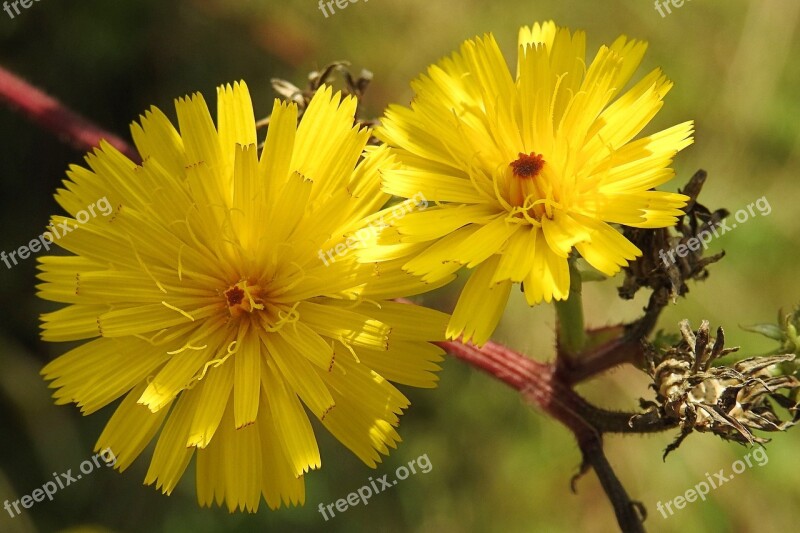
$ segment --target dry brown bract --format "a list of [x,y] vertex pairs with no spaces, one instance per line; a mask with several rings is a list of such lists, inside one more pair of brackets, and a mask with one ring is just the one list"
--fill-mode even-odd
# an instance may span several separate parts
[[[655,411],[663,418],[678,421],[681,431],[677,439],[665,449],[664,457],[677,448],[692,431],[711,432],[724,439],[746,444],[763,443],[770,440],[753,435],[753,430],[772,431],[783,431],[798,422],[798,405],[780,391],[800,388],[800,382],[792,375],[773,375],[776,365],[795,359],[793,354],[748,358],[737,362],[730,366],[711,366],[715,360],[739,348],[724,348],[724,334],[721,327],[717,329],[716,340],[709,337],[709,322],[704,320],[696,333],[692,331],[688,321],[684,320],[680,323],[683,340],[663,353],[652,346],[646,348],[646,370],[655,382],[651,385],[656,391],[656,402],[641,400],[642,406],[651,414]],[[793,420],[782,421],[775,409],[775,404],[790,411]]]

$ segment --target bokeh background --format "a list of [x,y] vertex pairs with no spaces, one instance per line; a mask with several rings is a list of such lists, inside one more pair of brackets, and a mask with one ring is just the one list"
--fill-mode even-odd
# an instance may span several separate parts
[[[725,249],[729,255],[712,269],[712,276],[666,312],[660,326],[672,330],[681,318],[726,326],[729,341],[754,354],[768,351],[771,344],[740,329],[738,325],[772,321],[778,310],[800,303],[797,262],[800,233],[798,206],[800,47],[797,32],[800,4],[794,0],[689,2],[662,18],[649,0],[576,1],[362,0],[325,18],[314,0],[194,0],[118,2],[41,0],[12,20],[0,11],[0,62],[104,127],[128,138],[128,124],[153,103],[174,116],[171,99],[199,89],[212,101],[216,85],[240,79],[248,81],[260,117],[267,114],[274,96],[268,80],[278,76],[302,85],[307,73],[335,60],[350,60],[355,74],[365,67],[375,74],[364,104],[367,116],[377,116],[389,102],[407,103],[412,94],[407,83],[430,63],[451,52],[463,39],[493,31],[510,59],[514,58],[517,27],[553,17],[559,24],[587,29],[590,54],[622,33],[651,42],[641,74],[660,65],[676,83],[650,132],[693,117],[697,124],[696,143],[677,158],[675,189],[700,167],[711,175],[700,201],[711,207],[737,210],[765,195],[773,211],[767,216],[758,215],[713,243],[713,250]],[[523,403],[516,394],[454,360],[446,360],[438,390],[406,390],[413,403],[399,428],[405,442],[376,471],[367,468],[324,432],[319,430],[324,468],[307,476],[307,506],[271,512],[265,504],[255,516],[196,507],[192,466],[171,498],[141,484],[150,458],[148,452],[122,475],[105,467],[13,519],[0,508],[0,531],[158,531],[203,533],[221,531],[477,531],[616,531],[613,513],[593,473],[581,479],[575,496],[568,484],[581,459],[569,432]],[[675,434],[607,438],[608,456],[631,494],[648,506],[650,531],[783,531],[795,529],[800,512],[800,476],[796,462],[800,431],[779,435],[767,446],[768,464],[752,468],[666,520],[656,511],[656,502],[670,500],[747,453],[745,448],[695,433],[664,463],[660,454]],[[0,264],[0,502],[15,499],[88,458],[111,409],[83,419],[73,406],[54,406],[38,369],[66,349],[38,340],[37,316],[51,307],[35,298],[35,260],[29,259],[11,270]],[[0,250],[13,250],[41,233],[57,206],[52,198],[68,164],[80,162],[83,156],[5,107],[0,112]],[[553,310],[547,304],[531,310],[516,295],[495,338],[544,361],[553,356]],[[318,503],[330,503],[423,454],[429,457],[433,470],[412,477],[369,501],[326,522],[317,511]],[[633,409],[639,397],[649,395],[643,373],[619,369],[582,387],[585,394],[603,406]],[[645,299],[624,302],[615,297],[620,278],[586,288],[587,322],[599,326],[635,318]],[[451,310],[456,287],[426,297],[427,304]]]

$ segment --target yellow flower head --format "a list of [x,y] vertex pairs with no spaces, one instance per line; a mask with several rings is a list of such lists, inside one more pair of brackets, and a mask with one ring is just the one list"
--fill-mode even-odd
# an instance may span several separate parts
[[[378,210],[389,197],[380,191],[379,170],[395,166],[386,148],[364,150],[371,132],[353,125],[356,101],[324,88],[315,95],[298,127],[296,105],[275,102],[266,142],[259,158],[253,109],[247,87],[242,83],[219,88],[216,128],[201,94],[176,101],[180,134],[160,110],[153,108],[131,130],[144,163],[136,165],[108,144],[86,157],[89,169],[73,165],[56,201],[72,216],[101,197],[111,205],[108,215],[90,220],[56,242],[74,255],[42,258],[40,296],[68,306],[43,316],[43,339],[53,341],[90,340],[47,365],[42,372],[56,390],[57,404],[76,403],[86,415],[124,396],[95,446],[113,450],[120,470],[126,469],[158,433],[158,440],[145,482],[171,493],[196,452],[197,495],[201,505],[226,504],[229,509],[257,510],[262,494],[271,508],[305,502],[303,474],[321,466],[320,453],[305,408],[358,457],[373,467],[400,439],[394,428],[409,402],[389,381],[420,387],[434,387],[441,350],[425,341],[443,338],[448,315],[385,300],[430,289],[401,269],[402,260],[372,265],[358,262],[349,249],[358,246],[349,236],[363,228],[362,218]],[[73,217],[54,217],[53,222],[77,226]]]
[[597,270],[611,276],[642,253],[608,223],[653,229],[674,224],[688,197],[650,190],[675,175],[669,166],[675,154],[692,143],[693,124],[686,122],[657,133],[634,140],[658,111],[672,84],[657,69],[623,92],[645,53],[646,43],[620,37],[610,46],[602,46],[591,63],[585,62],[585,35],[548,22],[520,29],[516,77],[512,76],[492,34],[464,42],[459,52],[431,67],[411,85],[416,94],[410,107],[390,106],[377,136],[389,144],[404,167],[384,171],[384,191],[404,198],[420,192],[437,207],[403,217],[381,236],[380,242],[389,246],[362,255],[365,261],[414,255],[404,268],[432,283],[466,266],[475,269],[461,295],[448,328],[448,337],[484,343],[500,319],[513,283],[521,281],[528,304],[566,299],[569,291],[568,257],[574,247]]

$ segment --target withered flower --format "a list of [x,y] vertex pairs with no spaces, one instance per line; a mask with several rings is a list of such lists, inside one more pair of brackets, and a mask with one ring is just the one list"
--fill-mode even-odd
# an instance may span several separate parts
[[[711,432],[724,439],[746,444],[763,443],[769,440],[752,434],[754,430],[770,431],[784,431],[798,421],[797,405],[780,391],[785,390],[791,391],[800,388],[800,381],[791,375],[774,375],[775,365],[795,359],[793,354],[747,358],[730,365],[711,366],[714,361],[739,348],[724,348],[724,333],[721,327],[717,329],[715,340],[709,336],[709,322],[704,320],[696,333],[691,330],[688,319],[680,323],[682,341],[666,351],[660,351],[651,346],[646,347],[646,371],[654,380],[652,386],[656,392],[656,402],[641,401],[643,408],[647,408],[649,415],[656,411],[661,417],[677,421],[681,431],[677,439],[665,449],[664,457],[677,448],[692,431]],[[775,409],[775,403],[791,412],[794,417],[790,420],[782,420]]]

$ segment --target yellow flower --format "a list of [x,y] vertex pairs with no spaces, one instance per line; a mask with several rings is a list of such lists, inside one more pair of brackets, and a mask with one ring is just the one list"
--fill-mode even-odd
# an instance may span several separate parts
[[464,42],[459,52],[439,62],[412,83],[415,95],[410,108],[390,105],[377,136],[390,145],[403,167],[384,171],[384,192],[407,198],[420,193],[438,206],[397,219],[378,241],[387,246],[361,254],[365,262],[414,255],[403,268],[433,283],[464,267],[475,268],[460,297],[448,327],[448,337],[483,343],[489,338],[501,317],[513,283],[521,282],[528,304],[568,298],[569,289],[568,257],[574,247],[597,270],[611,276],[642,253],[609,224],[615,223],[644,229],[673,225],[688,197],[650,190],[670,180],[674,173],[669,166],[675,154],[692,143],[693,122],[686,122],[654,134],[634,140],[658,111],[671,85],[658,68],[623,92],[645,53],[646,43],[620,37],[610,46],[602,46],[588,68],[585,59],[585,35],[548,23],[520,29],[516,78],[512,76],[492,34]]
[[[253,108],[244,83],[219,88],[216,128],[201,94],[176,101],[180,134],[160,110],[153,108],[131,130],[144,163],[137,166],[108,144],[86,157],[89,169],[73,165],[56,201],[72,216],[101,197],[114,206],[108,217],[93,218],[56,242],[74,255],[42,258],[40,296],[70,305],[42,316],[45,341],[90,340],[48,364],[43,371],[59,404],[75,402],[86,415],[124,396],[97,442],[97,450],[110,447],[124,471],[161,430],[145,481],[170,494],[197,451],[196,473],[198,502],[256,511],[263,495],[270,508],[305,502],[303,474],[321,466],[320,452],[305,408],[358,457],[372,467],[401,439],[394,429],[409,401],[388,381],[420,387],[435,387],[441,350],[427,341],[443,338],[448,317],[442,313],[386,300],[431,289],[401,269],[402,260],[374,265],[359,263],[349,249],[359,245],[345,237],[362,228],[361,218],[378,210],[390,197],[380,192],[379,170],[395,165],[386,148],[364,150],[371,132],[353,125],[356,101],[324,88],[315,96],[298,126],[296,105],[276,101],[266,141],[259,159]],[[74,218],[53,217],[53,222],[74,225]]]

